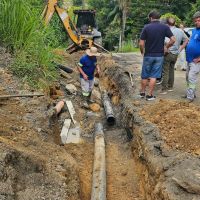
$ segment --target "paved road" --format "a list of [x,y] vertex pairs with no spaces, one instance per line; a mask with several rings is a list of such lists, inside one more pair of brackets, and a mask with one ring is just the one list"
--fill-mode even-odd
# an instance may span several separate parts
[[[183,101],[183,100],[180,95],[184,95],[186,90],[185,71],[182,71],[179,69],[175,71],[175,78],[174,91],[172,92],[168,92],[168,94],[164,95],[159,94],[160,92],[161,87],[160,85],[156,85],[155,91],[155,95],[159,98],[164,99],[173,99]],[[118,54],[114,54],[115,59],[117,57],[118,62],[127,67],[127,64],[129,68],[133,68],[133,69],[137,68],[138,72],[141,71],[142,58],[140,54],[141,53],[116,53]],[[197,97],[193,103],[199,105],[200,105],[200,74],[199,76],[199,82],[197,87],[197,91],[196,93]],[[139,94],[140,84],[140,79],[139,74],[141,73],[138,73],[137,82],[137,88]]]

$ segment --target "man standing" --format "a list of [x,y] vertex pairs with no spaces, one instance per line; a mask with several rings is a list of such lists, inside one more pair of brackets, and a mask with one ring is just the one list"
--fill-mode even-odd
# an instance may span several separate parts
[[[167,24],[169,25],[170,29],[175,37],[176,41],[169,49],[169,50],[165,55],[164,57],[163,72],[162,90],[160,94],[167,94],[167,91],[173,91],[174,81],[174,70],[175,64],[177,60],[178,55],[186,46],[188,42],[188,38],[185,34],[181,29],[175,27],[175,23],[176,23],[175,19],[170,17],[170,18],[167,19]],[[183,43],[181,46],[181,42],[183,41]],[[169,40],[167,37],[166,41]]]
[[166,52],[168,48],[172,46],[175,41],[175,38],[172,33],[170,29],[167,25],[162,24],[159,20],[160,18],[160,14],[156,11],[155,10],[150,12],[148,16],[151,23],[147,25],[145,25],[142,31],[139,44],[141,53],[144,56],[141,76],[142,80],[141,81],[141,86],[140,97],[143,98],[145,97],[145,92],[148,81],[148,79],[150,79],[149,86],[149,92],[147,96],[146,94],[146,100],[155,100],[155,95],[154,97],[153,92],[156,82],[156,78],[160,78],[161,76],[163,62],[164,54],[164,43],[165,37],[171,38],[170,39],[170,41],[166,44],[165,49]]
[[191,102],[193,101],[195,97],[195,93],[197,81],[197,76],[200,71],[200,11],[199,11],[194,14],[193,18],[196,28],[192,30],[192,35],[186,49],[186,59],[188,63],[186,74],[187,88],[187,94],[185,97]]
[[[180,68],[182,71],[186,71],[187,66],[186,57],[186,53],[184,48],[180,53],[177,59],[177,61],[175,65],[175,71],[180,65]],[[188,38],[190,38],[190,34],[188,32],[183,29],[185,29],[184,24],[181,23],[179,26],[179,27],[185,34]],[[181,46],[183,43],[182,41]]]
[[78,70],[80,73],[80,79],[82,91],[82,94],[84,98],[85,99],[89,102],[92,102],[91,97],[92,92],[94,85],[94,75],[96,68],[98,74],[100,73],[100,69],[98,65],[97,64],[97,56],[101,56],[100,55],[97,51],[97,48],[95,47],[91,47],[91,48],[86,50],[86,54],[82,56],[78,64]]

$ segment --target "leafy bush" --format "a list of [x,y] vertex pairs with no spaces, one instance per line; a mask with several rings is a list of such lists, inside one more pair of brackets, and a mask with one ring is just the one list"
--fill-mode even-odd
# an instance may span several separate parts
[[[14,54],[15,59],[11,68],[15,74],[27,81],[34,87],[40,87],[55,79],[56,77],[56,72],[55,68],[52,63],[55,57],[51,51],[48,42],[54,37],[54,43],[58,42],[53,35],[50,28],[46,28],[42,22],[41,24],[41,18],[37,16],[39,16],[39,9],[35,9],[32,4],[34,2],[31,0],[15,0],[14,4],[12,0],[1,0],[0,5],[0,25],[0,42],[10,50]],[[41,81],[44,84],[40,84]]]
[[175,25],[179,27],[180,23],[182,22],[180,18],[177,16],[171,13],[167,13],[163,15],[162,14],[161,19],[166,19],[171,17],[175,19],[176,20],[176,24]]

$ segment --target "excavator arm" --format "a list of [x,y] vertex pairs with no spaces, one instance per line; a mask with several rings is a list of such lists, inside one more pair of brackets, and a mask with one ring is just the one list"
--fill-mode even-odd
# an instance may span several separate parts
[[[103,47],[93,42],[93,40],[89,38],[87,38],[81,35],[79,35],[77,30],[75,26],[71,20],[68,14],[64,9],[59,7],[58,4],[58,0],[48,0],[48,4],[46,5],[44,10],[43,13],[43,17],[45,21],[45,24],[48,24],[50,21],[55,11],[57,13],[62,22],[64,26],[66,31],[73,42],[73,44],[66,49],[72,52],[76,51],[79,48],[84,49],[92,47],[90,46],[95,46],[99,49],[106,51]],[[73,26],[73,29],[70,27]]]
[[[47,5],[46,5],[44,10],[43,13],[43,17],[45,21],[45,24],[48,24],[50,21],[55,11],[57,13],[63,24],[67,33],[74,44],[67,48],[70,49],[68,50],[79,47],[82,49],[88,48],[92,46],[93,42],[93,40],[91,39],[85,38],[78,34],[76,27],[73,24],[67,12],[63,9],[58,6],[58,0],[49,0]],[[75,30],[72,30],[71,25],[71,23],[74,29]]]

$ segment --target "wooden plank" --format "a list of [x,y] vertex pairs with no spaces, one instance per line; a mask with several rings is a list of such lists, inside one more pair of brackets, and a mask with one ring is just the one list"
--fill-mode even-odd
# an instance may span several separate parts
[[75,111],[75,110],[71,101],[66,101],[66,104],[68,108],[71,118],[74,124],[78,123],[76,121],[75,119],[74,121],[74,116],[76,112]]
[[65,119],[61,132],[60,136],[61,136],[62,145],[63,144],[65,144],[67,140],[68,136],[68,132],[70,127],[71,121],[71,119]]
[[44,96],[44,94],[16,94],[14,95],[0,95],[0,99],[14,98],[17,97],[28,97],[39,96],[37,97],[41,96]]

